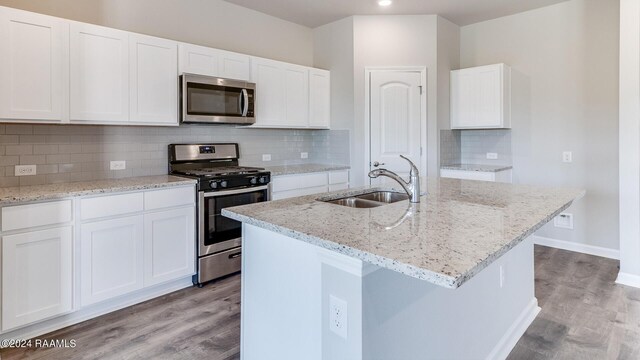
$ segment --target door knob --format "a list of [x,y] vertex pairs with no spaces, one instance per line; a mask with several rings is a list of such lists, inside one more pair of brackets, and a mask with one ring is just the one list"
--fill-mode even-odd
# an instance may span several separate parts
[[382,165],[385,165],[385,163],[380,163],[377,161],[376,160],[373,164],[374,167],[378,167]]

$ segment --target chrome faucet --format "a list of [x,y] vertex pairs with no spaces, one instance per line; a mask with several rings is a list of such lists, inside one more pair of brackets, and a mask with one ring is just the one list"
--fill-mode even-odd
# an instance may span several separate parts
[[410,203],[420,203],[420,183],[419,170],[411,160],[401,154],[400,157],[408,161],[411,167],[410,174],[410,181],[408,182],[404,181],[400,176],[393,172],[385,169],[376,169],[369,172],[368,176],[371,178],[376,178],[380,176],[385,176],[390,178],[398,182],[402,186],[405,191],[410,197]]

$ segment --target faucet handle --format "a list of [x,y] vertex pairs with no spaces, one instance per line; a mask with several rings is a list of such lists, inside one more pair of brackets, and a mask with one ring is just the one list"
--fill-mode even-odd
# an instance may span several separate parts
[[385,165],[385,163],[381,163],[377,161],[376,161],[372,164],[374,167],[378,167],[382,165]]
[[411,169],[410,175],[414,175],[419,176],[419,171],[415,164],[407,157],[403,155],[398,155],[402,158],[409,162]]

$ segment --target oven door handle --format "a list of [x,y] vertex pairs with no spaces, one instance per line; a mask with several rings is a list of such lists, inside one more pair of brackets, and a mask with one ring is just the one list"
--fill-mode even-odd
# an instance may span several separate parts
[[234,190],[221,191],[211,192],[203,192],[203,198],[217,197],[221,196],[238,194],[255,192],[258,191],[266,190],[268,189],[268,185],[264,185],[264,186],[245,188]]

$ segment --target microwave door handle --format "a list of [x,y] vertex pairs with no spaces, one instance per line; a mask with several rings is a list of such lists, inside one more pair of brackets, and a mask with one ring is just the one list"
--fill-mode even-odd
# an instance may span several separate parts
[[246,89],[242,89],[242,99],[244,100],[243,103],[244,105],[242,113],[242,117],[246,117],[248,112],[249,106],[249,104],[248,93]]

